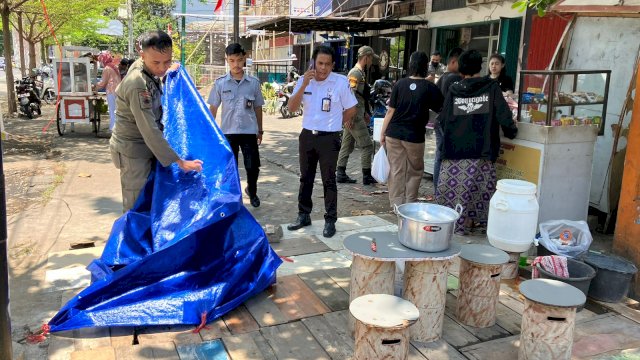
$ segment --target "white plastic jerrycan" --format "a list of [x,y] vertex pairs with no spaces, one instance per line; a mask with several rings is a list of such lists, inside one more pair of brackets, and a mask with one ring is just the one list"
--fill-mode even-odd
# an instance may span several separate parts
[[490,201],[487,230],[487,237],[492,246],[508,252],[527,252],[536,234],[539,208],[536,196],[536,185],[526,181],[510,179],[504,179],[497,182],[496,191]]

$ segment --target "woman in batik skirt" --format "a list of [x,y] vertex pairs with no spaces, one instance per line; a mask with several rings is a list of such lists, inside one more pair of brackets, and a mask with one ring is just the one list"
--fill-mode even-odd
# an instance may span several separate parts
[[482,230],[486,227],[490,199],[495,191],[496,181],[495,162],[498,156],[500,147],[500,127],[507,138],[514,139],[517,133],[517,128],[498,83],[486,77],[481,77],[482,55],[473,49],[463,53],[458,59],[459,70],[464,79],[451,85],[445,100],[438,125],[444,135],[442,155],[443,161],[438,186],[437,203],[453,208],[458,204],[462,205],[463,212],[456,226],[456,234],[467,234],[475,229]]

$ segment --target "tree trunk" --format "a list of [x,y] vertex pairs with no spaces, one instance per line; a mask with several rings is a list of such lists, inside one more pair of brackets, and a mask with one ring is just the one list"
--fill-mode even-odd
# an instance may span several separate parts
[[7,0],[4,5],[0,10],[0,13],[2,20],[3,42],[5,54],[5,70],[8,100],[8,110],[10,116],[17,111],[16,95],[15,94],[12,58],[11,36],[9,19],[10,11]]
[[36,68],[36,46],[35,42],[30,41],[28,42],[29,46],[29,73],[32,69]]
[[18,12],[17,14],[18,22],[18,31],[20,59],[21,70],[21,74],[23,78],[29,73],[26,70],[25,58],[24,53],[24,39],[23,35],[22,16],[22,12]]

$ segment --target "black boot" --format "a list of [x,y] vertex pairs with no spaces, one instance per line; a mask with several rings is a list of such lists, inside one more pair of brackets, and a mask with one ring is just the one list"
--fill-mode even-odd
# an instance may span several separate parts
[[299,213],[297,218],[295,222],[287,226],[287,229],[291,231],[300,229],[300,228],[311,225],[311,221],[310,216],[309,214]]
[[363,175],[363,184],[366,185],[371,185],[379,183],[371,176],[371,169],[362,169]]
[[346,167],[337,166],[336,177],[337,184],[338,183],[355,183],[358,181],[357,180],[350,178],[346,173]]
[[336,231],[335,224],[334,222],[326,222],[323,231],[323,236],[326,238],[330,238],[335,235]]

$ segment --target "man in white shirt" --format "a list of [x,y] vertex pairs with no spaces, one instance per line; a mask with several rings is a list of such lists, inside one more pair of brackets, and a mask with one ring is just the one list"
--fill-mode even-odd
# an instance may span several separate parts
[[288,226],[288,230],[295,230],[311,225],[310,214],[312,210],[312,193],[318,163],[319,162],[324,191],[325,213],[325,224],[323,232],[323,237],[331,237],[336,233],[335,224],[337,217],[337,196],[336,173],[337,160],[341,145],[340,131],[343,125],[349,129],[353,126],[352,119],[356,112],[357,101],[350,88],[346,77],[332,72],[335,62],[335,54],[332,48],[323,45],[314,49],[309,70],[305,73],[302,81],[298,81],[289,102],[289,108],[291,112],[296,112],[302,102],[304,106],[303,128],[299,138],[300,186],[298,201],[298,216],[295,222]]

